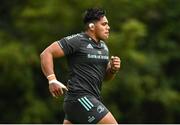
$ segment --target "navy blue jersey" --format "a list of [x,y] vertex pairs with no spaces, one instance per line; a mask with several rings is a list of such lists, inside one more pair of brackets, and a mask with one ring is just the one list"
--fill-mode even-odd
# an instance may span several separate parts
[[105,42],[101,41],[98,43],[96,42],[86,34],[84,33],[81,33],[66,37],[58,41],[58,43],[63,50],[67,58],[67,60],[69,68],[69,78],[67,82],[67,86],[69,90],[66,94],[65,96],[65,100],[71,100],[79,98],[77,97],[79,96],[89,94],[87,95],[92,95],[96,97],[96,98],[100,98],[100,94],[102,83],[103,80],[105,75],[107,66],[109,59],[109,52]]

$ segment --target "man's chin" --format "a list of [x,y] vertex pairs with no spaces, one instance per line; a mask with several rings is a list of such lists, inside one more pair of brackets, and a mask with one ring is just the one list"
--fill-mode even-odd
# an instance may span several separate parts
[[104,41],[108,39],[109,37],[110,36],[105,36],[103,39]]
[[110,36],[103,36],[105,37],[101,37],[100,40],[106,41],[109,37]]

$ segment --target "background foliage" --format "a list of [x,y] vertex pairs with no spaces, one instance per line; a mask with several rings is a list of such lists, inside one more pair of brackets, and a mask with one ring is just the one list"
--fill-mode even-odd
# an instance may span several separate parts
[[[39,54],[51,43],[60,39],[64,36],[83,31],[82,18],[82,14],[86,8],[98,6],[106,9],[111,29],[111,35],[107,43],[109,47],[111,55],[116,55],[120,57],[122,61],[122,66],[120,71],[114,80],[104,83],[102,94],[104,98],[104,102],[109,109],[120,123],[180,123],[180,64],[180,11],[180,0],[119,0],[86,0],[82,1],[74,0],[45,0],[41,1],[33,0],[14,0],[12,1],[2,0],[0,6],[0,113],[0,123],[62,123],[64,116],[62,108],[62,103],[63,97],[54,100],[49,94],[47,80],[41,72]],[[66,82],[67,61],[63,58],[55,60],[56,73],[61,81]]]

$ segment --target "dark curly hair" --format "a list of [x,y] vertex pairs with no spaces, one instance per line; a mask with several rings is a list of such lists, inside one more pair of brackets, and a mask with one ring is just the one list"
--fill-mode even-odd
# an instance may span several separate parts
[[85,25],[90,23],[96,21],[100,20],[101,17],[105,16],[106,13],[105,10],[104,10],[100,8],[90,8],[86,10],[85,13],[83,20],[83,21]]

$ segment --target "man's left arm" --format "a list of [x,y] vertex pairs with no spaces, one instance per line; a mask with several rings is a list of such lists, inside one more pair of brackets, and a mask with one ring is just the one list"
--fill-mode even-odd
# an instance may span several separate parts
[[121,61],[119,57],[115,56],[112,56],[107,66],[105,78],[104,80],[109,81],[107,80],[112,80],[115,76],[116,74],[119,70],[121,65]]

